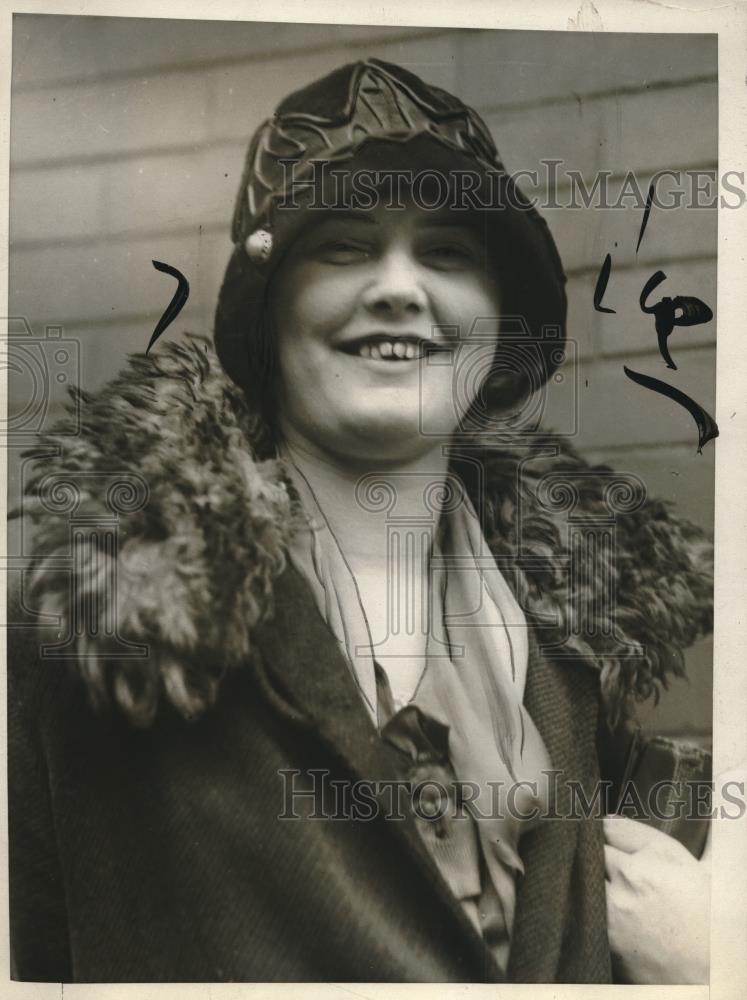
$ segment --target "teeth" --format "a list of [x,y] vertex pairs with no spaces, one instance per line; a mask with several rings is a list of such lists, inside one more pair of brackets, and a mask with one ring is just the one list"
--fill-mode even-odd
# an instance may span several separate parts
[[414,360],[422,355],[422,346],[408,341],[391,341],[383,340],[376,342],[362,344],[358,351],[359,356],[376,360]]

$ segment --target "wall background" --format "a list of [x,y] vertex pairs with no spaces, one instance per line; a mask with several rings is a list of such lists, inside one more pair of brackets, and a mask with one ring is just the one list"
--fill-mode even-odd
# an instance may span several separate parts
[[[248,136],[286,93],[348,61],[372,55],[400,64],[474,105],[487,120],[508,171],[539,169],[539,160],[555,159],[580,172],[589,186],[599,170],[612,170],[611,191],[633,170],[643,191],[656,169],[717,168],[717,49],[715,36],[517,32],[15,15],[11,132],[10,309],[14,332],[40,347],[50,325],[77,344],[79,363],[62,365],[64,379],[94,390],[113,375],[131,351],[142,351],[175,288],[173,280],[155,271],[151,259],[166,261],[185,273],[192,287],[189,302],[166,336],[174,338],[184,329],[209,333],[220,280],[230,251],[229,225]],[[653,210],[640,252],[635,252],[642,211],[634,206],[620,210],[558,209],[545,211],[569,276],[569,335],[577,343],[577,374],[552,389],[544,424],[561,428],[577,413],[576,443],[587,457],[642,476],[650,493],[665,497],[710,532],[713,525],[713,443],[697,456],[695,424],[679,407],[627,381],[622,364],[667,379],[651,320],[638,309],[639,292],[653,271],[663,269],[670,279],[654,295],[698,295],[716,311],[716,209]],[[657,708],[641,711],[644,726],[708,741],[711,728],[711,645],[706,641],[688,654],[690,681],[676,683]],[[676,384],[712,412],[715,398],[715,322],[673,333],[669,344],[678,366]],[[11,364],[9,387],[11,414],[24,413],[37,390],[28,371]],[[615,316],[595,313],[591,301],[598,271],[607,251],[613,254],[613,271],[604,303],[617,309]],[[60,415],[65,383],[49,380],[44,425]],[[19,448],[9,452],[9,503],[17,496],[20,471]],[[9,553],[22,555],[15,524],[9,538]]]

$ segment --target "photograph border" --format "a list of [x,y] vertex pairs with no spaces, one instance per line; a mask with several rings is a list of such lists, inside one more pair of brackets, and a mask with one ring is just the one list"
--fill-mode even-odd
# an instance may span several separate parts
[[[527,5],[516,0],[467,0],[459,5],[401,0],[378,3],[350,0],[344,6],[327,0],[285,0],[271,8],[254,0],[213,0],[209,2],[126,0],[114,3],[16,3],[5,6],[1,38],[4,72],[0,86],[0,118],[2,213],[0,245],[0,300],[8,317],[8,211],[12,19],[14,13],[92,16],[457,27],[606,32],[718,33],[719,59],[719,176],[730,170],[745,172],[744,151],[747,146],[747,91],[745,73],[747,46],[747,4],[735,2],[704,8],[700,2],[660,3],[649,0],[585,0],[581,5],[554,0]],[[715,519],[716,568],[715,591],[713,748],[714,806],[720,805],[719,789],[728,780],[747,783],[747,672],[744,668],[744,618],[747,605],[747,521],[745,499],[747,491],[747,340],[743,328],[747,305],[744,276],[747,248],[744,208],[718,211],[718,328],[716,421],[721,431],[716,448]],[[0,863],[3,904],[0,908],[0,982],[4,997],[40,1000],[65,995],[110,998],[190,997],[319,998],[345,994],[360,997],[508,997],[531,989],[531,997],[626,996],[739,999],[747,994],[747,966],[743,950],[747,935],[747,820],[715,821],[712,827],[711,986],[660,987],[564,985],[328,984],[65,984],[14,983],[9,976],[7,885],[7,774],[4,766],[0,783]],[[6,670],[0,674],[0,736],[3,758],[7,759]],[[7,408],[7,370],[0,369],[0,399]],[[7,451],[0,448],[1,480],[7,484]],[[0,584],[0,601],[6,609],[6,573]]]

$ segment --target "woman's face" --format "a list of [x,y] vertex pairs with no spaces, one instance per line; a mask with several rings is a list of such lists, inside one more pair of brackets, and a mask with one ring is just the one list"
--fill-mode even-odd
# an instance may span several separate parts
[[279,373],[281,429],[292,439],[302,438],[324,452],[352,462],[411,460],[424,454],[452,433],[473,401],[490,369],[495,346],[499,308],[494,276],[485,257],[483,236],[465,212],[424,210],[409,203],[403,211],[380,206],[366,212],[331,211],[312,219],[292,245],[273,279],[269,306]]

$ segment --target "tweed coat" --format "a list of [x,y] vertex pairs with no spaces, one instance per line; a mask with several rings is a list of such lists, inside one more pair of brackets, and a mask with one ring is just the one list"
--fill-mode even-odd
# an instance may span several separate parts
[[[338,645],[317,612],[310,590],[285,557],[297,510],[279,462],[258,457],[259,428],[238,387],[223,373],[208,340],[191,337],[130,360],[127,368],[98,394],[73,393],[81,428],[60,425],[39,444],[36,470],[25,486],[24,510],[34,527],[35,565],[14,599],[9,642],[9,793],[11,938],[15,978],[48,981],[501,981],[501,973],[424,849],[410,813],[391,820],[391,782],[403,780],[402,763],[372,725]],[[590,466],[556,438],[469,441],[460,459],[488,544],[527,616],[531,652],[524,700],[559,774],[557,810],[562,817],[572,779],[591,797],[599,777],[597,745],[638,698],[648,697],[682,668],[682,650],[710,627],[712,577],[709,541],[645,492],[635,478]],[[508,977],[512,981],[604,982],[609,980],[601,823],[596,818],[545,819],[519,843],[526,874],[520,879]],[[306,790],[313,774],[344,781],[363,779],[390,789],[388,802],[367,821],[285,818],[289,785]]]

